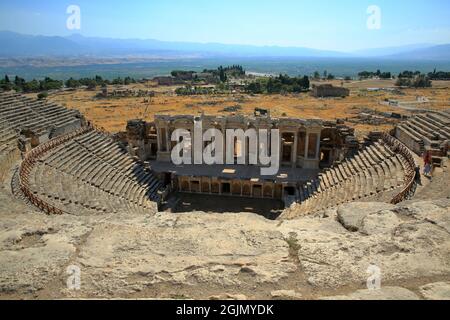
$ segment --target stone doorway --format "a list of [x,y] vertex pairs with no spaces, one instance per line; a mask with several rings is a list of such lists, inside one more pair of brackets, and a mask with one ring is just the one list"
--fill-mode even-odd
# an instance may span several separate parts
[[198,181],[192,181],[191,184],[191,192],[195,193],[199,193],[201,192],[200,187],[200,182]]
[[288,165],[292,163],[293,159],[293,149],[295,137],[296,136],[292,133],[283,133],[282,136],[282,163]]
[[295,196],[296,195],[296,191],[294,187],[292,186],[287,186],[289,187],[285,187],[284,190],[285,195],[291,196]]
[[231,187],[230,183],[222,183],[222,194],[231,194]]
[[260,185],[254,185],[253,188],[253,197],[260,198],[258,197],[262,197],[262,186]]

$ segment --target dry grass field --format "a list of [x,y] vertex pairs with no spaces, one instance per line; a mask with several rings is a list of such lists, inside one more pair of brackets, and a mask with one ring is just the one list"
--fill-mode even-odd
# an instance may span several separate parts
[[[156,96],[147,103],[144,98],[118,98],[96,99],[98,91],[90,91],[82,90],[61,92],[51,95],[49,99],[66,107],[80,110],[84,115],[96,125],[112,133],[124,131],[127,120],[139,118],[147,120],[153,120],[155,114],[190,114],[195,115],[203,112],[210,115],[229,115],[233,113],[224,111],[225,107],[239,107],[237,113],[252,114],[256,107],[270,109],[272,117],[318,118],[327,119],[344,119],[356,117],[360,112],[367,109],[385,112],[395,112],[403,114],[409,114],[416,108],[442,110],[450,107],[450,82],[433,82],[433,88],[423,89],[402,89],[400,93],[385,91],[371,91],[367,88],[394,88],[394,81],[385,80],[350,81],[344,82],[336,81],[330,82],[335,85],[348,87],[351,91],[350,97],[345,98],[317,99],[305,93],[301,94],[277,95],[254,95],[242,94],[191,96],[176,96],[174,91],[177,87],[155,87],[153,83],[131,85],[129,88],[140,89],[149,89],[156,92]],[[392,125],[387,124],[381,126],[347,123],[356,128],[360,134],[370,131],[391,129]],[[391,99],[399,101],[408,106],[408,108],[380,104],[386,99]],[[417,97],[424,97],[429,101],[422,103],[417,103]]]

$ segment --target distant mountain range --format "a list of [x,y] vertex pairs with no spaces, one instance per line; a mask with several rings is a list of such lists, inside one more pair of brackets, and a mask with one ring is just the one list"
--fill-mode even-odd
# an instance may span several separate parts
[[66,37],[56,36],[31,36],[8,31],[0,31],[0,57],[5,58],[43,57],[55,56],[72,57],[78,56],[103,57],[135,56],[140,57],[164,57],[168,58],[187,57],[280,57],[348,58],[358,57],[394,59],[433,60],[450,61],[450,44],[440,45],[422,44],[398,47],[370,49],[353,52],[342,52],[321,50],[301,47],[234,45],[211,43],[168,42],[159,40],[121,39],[85,37],[78,34]]
[[443,60],[450,61],[450,44],[446,44],[444,45],[439,45],[428,47],[423,48],[419,48],[415,50],[398,53],[389,57],[393,58],[397,58],[413,60]]
[[431,44],[412,44],[414,45],[397,46],[393,47],[375,48],[369,49],[359,50],[352,52],[354,54],[358,56],[371,57],[390,56],[398,54],[401,54],[405,52],[415,51],[416,50],[429,48],[434,46]]

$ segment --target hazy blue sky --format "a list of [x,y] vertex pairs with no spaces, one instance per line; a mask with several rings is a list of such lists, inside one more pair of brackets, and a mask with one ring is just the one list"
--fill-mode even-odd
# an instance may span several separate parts
[[[117,0],[77,0],[67,1],[39,0],[16,0],[10,1],[0,0],[0,30],[9,30],[27,34],[66,35],[73,33],[80,33],[86,36],[94,36],[124,38],[148,38],[171,41],[214,42],[237,44],[297,46],[346,51],[358,49],[421,43],[450,43],[450,0],[316,0],[312,1],[298,0],[153,0],[129,1]],[[67,7],[72,4],[77,5],[81,8],[81,30],[74,32],[66,29]],[[381,30],[368,30],[366,23],[368,18],[367,9],[371,5],[378,5],[381,10]]]

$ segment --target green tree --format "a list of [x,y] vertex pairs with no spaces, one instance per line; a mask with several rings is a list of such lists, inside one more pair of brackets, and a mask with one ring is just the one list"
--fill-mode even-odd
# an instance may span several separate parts
[[256,82],[252,82],[245,87],[246,91],[255,94],[259,94],[263,93],[263,89],[260,81],[254,81]]
[[120,78],[122,77],[118,77],[118,78],[113,79],[112,84],[115,85],[123,85],[124,83],[124,81]]
[[28,93],[32,92],[36,92],[40,91],[40,82],[35,79],[33,79],[33,80],[29,82],[25,82],[23,86],[23,91]]
[[37,97],[39,100],[42,100],[47,98],[48,97],[48,93],[46,92],[42,92],[38,94]]
[[81,86],[81,85],[79,81],[72,78],[68,79],[65,83],[65,86],[69,88],[77,88]]
[[46,79],[40,81],[39,84],[40,89],[38,90],[42,91],[55,90],[59,89],[63,87],[63,83],[62,81],[54,80],[48,77],[44,78]]
[[227,80],[227,76],[225,71],[223,67],[221,65],[218,69],[219,74],[219,78],[221,82],[226,82]]
[[97,85],[102,86],[104,83],[104,81],[102,77],[98,75],[95,76],[95,81]]
[[0,82],[0,89],[5,90],[3,91],[8,91],[12,90],[12,84],[7,80],[10,80],[5,77],[5,79],[1,79]]
[[432,85],[432,81],[426,76],[421,74],[415,77],[411,85],[416,88],[424,88],[431,87]]
[[97,86],[97,82],[93,79],[92,78],[89,82],[88,80],[87,86],[88,90],[95,90]]
[[274,94],[279,93],[283,91],[287,91],[285,86],[284,88],[283,85],[280,80],[281,79],[276,79],[270,78],[267,83],[266,88],[267,93],[272,94]]
[[309,89],[310,87],[310,82],[309,77],[305,75],[302,79],[301,83],[301,87],[304,89]]
[[19,87],[23,87],[23,86],[25,83],[25,79],[21,78],[17,76],[16,75],[14,82],[15,85]]
[[320,73],[317,71],[315,71],[313,77],[313,78],[317,80],[320,79]]

